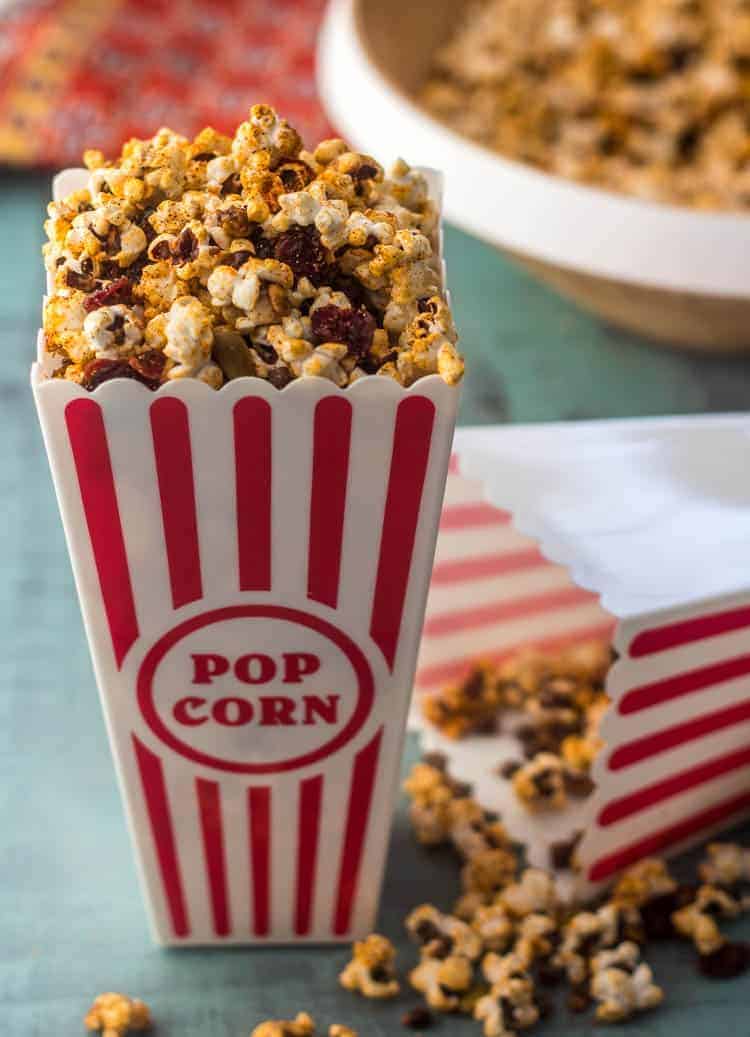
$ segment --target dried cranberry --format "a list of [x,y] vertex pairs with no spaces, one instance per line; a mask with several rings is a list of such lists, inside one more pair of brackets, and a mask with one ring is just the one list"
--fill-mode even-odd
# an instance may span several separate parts
[[672,892],[653,897],[640,907],[640,914],[646,936],[650,940],[663,940],[674,936],[675,932],[672,921],[672,915],[680,906],[677,900],[676,893]]
[[314,311],[311,318],[313,335],[318,342],[334,342],[346,344],[351,354],[358,358],[364,356],[371,348],[376,325],[374,317],[366,309],[344,309],[329,304]]
[[365,288],[356,278],[342,274],[337,274],[330,282],[332,288],[345,294],[351,306],[358,308],[363,307],[370,310],[369,300]]
[[198,241],[192,230],[187,226],[180,234],[172,249],[173,258],[177,265],[181,265],[195,261],[198,255]]
[[154,382],[157,386],[161,382],[166,361],[166,356],[159,350],[153,349],[139,355],[131,357],[129,361],[130,366],[148,382]]
[[401,1022],[404,1027],[411,1029],[419,1030],[426,1029],[432,1026],[434,1022],[434,1017],[426,1007],[422,1006],[418,1006],[405,1012],[401,1018]]
[[325,279],[328,267],[326,251],[321,241],[317,230],[313,227],[294,227],[276,237],[274,244],[274,257],[279,261],[289,266],[296,278],[306,277],[315,285],[321,285]]
[[144,378],[125,361],[105,359],[96,359],[88,363],[83,371],[82,384],[85,389],[92,391],[105,382],[117,378],[127,378],[144,382]]
[[716,951],[699,957],[699,971],[705,976],[712,979],[731,979],[743,974],[750,968],[750,944],[729,942],[725,944]]
[[132,282],[126,277],[121,277],[106,286],[95,291],[87,297],[83,304],[86,312],[92,312],[97,309],[104,306],[121,304],[132,305]]
[[248,233],[247,237],[254,246],[256,258],[264,259],[271,258],[274,254],[274,242],[264,236],[259,225],[255,224]]

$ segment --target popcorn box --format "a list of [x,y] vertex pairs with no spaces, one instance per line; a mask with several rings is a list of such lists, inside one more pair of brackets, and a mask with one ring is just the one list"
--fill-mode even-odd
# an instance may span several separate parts
[[300,379],[280,391],[258,378],[236,379],[217,392],[193,380],[167,384],[154,393],[127,379],[108,382],[91,394],[70,382],[45,378],[42,338],[39,359],[32,372],[32,383],[63,521],[113,752],[155,939],[169,945],[348,941],[372,929],[377,909],[410,695],[459,394],[435,375],[404,389],[388,378],[367,377],[344,391],[323,379]]
[[743,472],[750,419],[731,416],[601,422],[459,430],[449,477],[416,681],[417,700],[465,673],[471,660],[483,656],[499,660],[529,644],[552,650],[594,638],[611,637],[619,658],[608,673],[607,691],[613,703],[600,728],[606,745],[592,769],[597,790],[584,802],[557,813],[528,814],[496,771],[499,762],[519,756],[518,744],[511,735],[475,736],[455,743],[417,721],[426,749],[444,751],[457,778],[472,782],[482,805],[500,812],[513,837],[526,844],[531,864],[550,868],[550,846],[584,832],[577,851],[581,872],[561,875],[561,889],[589,896],[642,856],[676,853],[750,814],[750,494]]

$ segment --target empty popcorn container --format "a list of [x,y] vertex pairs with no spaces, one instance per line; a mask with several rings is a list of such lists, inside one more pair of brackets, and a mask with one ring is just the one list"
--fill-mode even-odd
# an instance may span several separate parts
[[155,939],[169,945],[349,940],[372,929],[377,909],[412,683],[458,402],[458,390],[432,375],[406,390],[388,378],[366,377],[345,391],[319,378],[299,379],[280,391],[260,379],[238,378],[217,392],[196,381],[166,384],[156,394],[129,380],[108,381],[93,393],[45,374],[43,352],[32,379],[115,760]]
[[[449,476],[417,674],[414,716],[426,750],[443,753],[454,777],[471,783],[483,807],[496,811],[535,867],[555,867],[556,850],[575,846],[575,872],[564,865],[558,880],[563,895],[591,896],[642,857],[674,854],[750,816],[750,554],[749,550],[750,498],[743,466],[750,423],[743,415],[460,429]],[[593,793],[561,810],[534,813],[524,809],[499,766],[507,759],[523,759],[509,716],[495,732],[451,740],[422,718],[419,702],[464,677],[475,659],[502,661],[523,648],[554,651],[593,640],[611,639],[617,657],[606,678],[610,705],[599,728],[604,744],[592,767]]]

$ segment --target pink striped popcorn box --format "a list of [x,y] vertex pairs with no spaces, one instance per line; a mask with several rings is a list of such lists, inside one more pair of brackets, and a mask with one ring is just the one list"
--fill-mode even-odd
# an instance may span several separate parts
[[169,945],[348,941],[371,930],[377,911],[415,664],[460,391],[433,375],[404,390],[388,378],[367,377],[343,391],[321,378],[300,379],[280,391],[259,378],[236,379],[217,392],[194,380],[167,384],[154,393],[127,379],[107,382],[91,394],[67,381],[45,378],[42,338],[39,359],[32,372],[32,383],[64,525],[108,730],[154,936]]
[[[676,853],[750,814],[750,489],[743,471],[750,426],[745,415],[458,430],[447,488],[417,674],[415,718],[426,749],[446,753],[455,777],[471,782],[482,805],[499,812],[512,835],[525,845],[532,865],[551,867],[550,846],[583,832],[577,851],[581,873],[561,876],[561,886],[572,894],[592,895],[627,866],[645,856]],[[517,649],[533,645],[554,650],[569,644],[610,636],[618,657],[608,676],[607,691],[613,703],[600,728],[606,745],[594,766],[595,793],[583,803],[552,814],[529,815],[497,772],[498,764],[520,754],[511,732],[451,742],[418,720],[418,700],[465,673],[476,657],[502,659]]]

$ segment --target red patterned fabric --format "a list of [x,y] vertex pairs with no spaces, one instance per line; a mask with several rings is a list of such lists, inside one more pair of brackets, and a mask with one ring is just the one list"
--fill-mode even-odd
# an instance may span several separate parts
[[315,37],[326,0],[28,0],[0,8],[0,163],[52,166],[77,165],[84,147],[98,147],[111,156],[129,136],[149,136],[162,124],[191,136],[207,124],[229,133],[245,117],[250,104],[261,101],[275,105],[297,127],[308,144],[331,134],[316,96],[314,74]]

